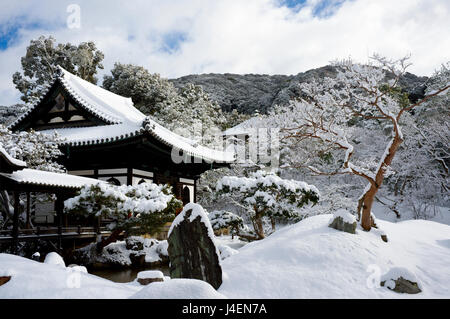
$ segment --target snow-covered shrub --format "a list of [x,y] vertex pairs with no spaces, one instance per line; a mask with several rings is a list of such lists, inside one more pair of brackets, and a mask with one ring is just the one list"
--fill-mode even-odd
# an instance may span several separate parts
[[249,177],[225,176],[218,181],[216,189],[220,196],[227,196],[236,203],[241,206],[243,210],[249,214],[252,221],[254,230],[258,240],[266,236],[263,225],[263,217],[269,217],[272,221],[273,229],[275,226],[274,219],[297,219],[301,218],[301,208],[310,203],[316,204],[319,199],[319,193],[315,186],[309,185],[305,182],[283,179],[272,172],[258,171],[251,174]]
[[126,243],[126,248],[129,250],[134,250],[138,251],[139,250],[144,250],[145,240],[143,237],[137,236],[128,236],[125,241]]
[[214,230],[219,230],[223,228],[230,228],[232,235],[238,234],[239,230],[243,228],[244,224],[243,218],[231,212],[225,211],[212,211],[208,216],[211,222],[211,226],[212,226]]
[[127,185],[116,186],[106,183],[100,182],[94,185],[85,186],[80,190],[78,195],[65,201],[65,212],[105,217],[114,221],[109,226],[113,233],[111,236],[117,236],[122,230],[126,231],[127,235],[140,234],[152,234],[158,232],[165,223],[173,220],[176,210],[182,206],[181,201],[177,200],[173,194],[170,186],[166,185],[159,185],[152,183],[143,183],[135,186]]

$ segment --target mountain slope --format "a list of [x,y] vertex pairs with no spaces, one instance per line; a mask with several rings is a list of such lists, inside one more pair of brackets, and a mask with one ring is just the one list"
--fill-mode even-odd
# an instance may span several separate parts
[[[192,83],[202,86],[204,90],[215,100],[219,103],[224,111],[231,111],[235,109],[242,113],[252,114],[257,110],[262,113],[265,113],[277,104],[286,104],[293,97],[298,95],[298,84],[315,78],[332,77],[337,73],[333,66],[327,66],[315,69],[293,75],[266,75],[248,74],[244,75],[232,74],[212,74],[190,75],[170,80],[179,89],[188,83]],[[402,79],[401,84],[414,100],[423,96],[426,77],[420,77],[410,73],[406,73]]]

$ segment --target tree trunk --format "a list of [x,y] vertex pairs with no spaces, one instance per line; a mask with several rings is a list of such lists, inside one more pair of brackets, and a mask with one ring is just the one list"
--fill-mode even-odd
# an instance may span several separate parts
[[274,233],[276,226],[276,225],[275,221],[273,217],[270,218],[271,222],[272,230]]
[[97,243],[96,248],[98,253],[101,253],[104,247],[105,247],[111,243],[117,241],[119,236],[122,231],[121,229],[115,229],[108,238],[104,239],[103,239]]
[[372,185],[370,189],[364,194],[362,204],[362,210],[361,225],[364,230],[369,231],[370,231],[371,227],[372,227],[371,212],[372,207],[375,196],[378,190],[379,189]]
[[390,166],[395,155],[399,147],[403,141],[399,134],[398,130],[396,130],[394,138],[392,140],[386,155],[381,159],[381,163],[377,172],[376,171],[375,180],[371,185],[368,191],[363,195],[362,200],[362,210],[361,225],[364,230],[369,231],[373,225],[373,222],[371,216],[371,211],[374,200],[379,188],[383,183],[386,167]]
[[260,239],[264,239],[265,237],[262,220],[262,214],[258,212],[258,213],[255,214],[254,220],[254,224],[255,232],[258,238]]

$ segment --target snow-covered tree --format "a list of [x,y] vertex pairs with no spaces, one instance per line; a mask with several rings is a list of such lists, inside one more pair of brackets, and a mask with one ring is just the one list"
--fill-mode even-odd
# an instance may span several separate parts
[[63,44],[61,43],[56,44],[56,40],[52,37],[47,37],[41,36],[37,39],[31,40],[30,44],[27,48],[26,54],[21,58],[22,72],[17,72],[13,74],[13,82],[18,90],[22,93],[21,99],[28,103],[33,103],[41,96],[46,87],[53,78],[59,65],[70,72],[92,83],[97,83],[97,79],[95,76],[97,73],[97,69],[103,69],[102,61],[104,57],[103,53],[97,49],[93,42],[82,42],[77,46],[70,43]]
[[[0,144],[6,151],[11,156],[26,163],[28,168],[54,172],[65,172],[65,168],[55,161],[62,154],[57,146],[62,140],[56,133],[52,135],[36,132],[32,130],[28,132],[24,131],[20,132],[13,132],[4,126],[0,124]],[[13,210],[8,193],[3,190],[0,193],[0,213],[4,215],[6,222],[12,216]]]
[[224,129],[226,120],[217,102],[211,100],[208,94],[203,91],[202,87],[188,83],[185,87],[178,89],[169,81],[158,74],[152,74],[142,66],[116,63],[111,71],[112,75],[105,76],[103,83],[104,88],[122,96],[131,97],[136,107],[145,114],[150,116],[156,121],[167,128],[183,136],[196,139],[200,143],[208,145],[218,144],[219,133]]
[[13,132],[4,126],[0,124],[0,142],[5,150],[13,157],[27,163],[28,168],[54,172],[65,172],[65,168],[55,161],[62,154],[58,146],[63,140],[57,133],[51,134],[44,134],[32,130],[28,132],[27,131]]
[[231,212],[227,211],[219,210],[210,212],[208,216],[210,220],[212,226],[214,230],[219,230],[223,228],[230,228],[232,236],[239,234],[239,232],[244,226],[244,220],[239,216]]
[[319,193],[315,186],[309,185],[304,182],[293,180],[282,179],[274,173],[260,170],[256,172],[251,173],[249,177],[225,176],[218,181],[216,189],[219,196],[226,196],[245,211],[249,216],[252,222],[256,237],[255,239],[262,239],[266,236],[263,225],[263,217],[268,217],[272,222],[273,231],[275,226],[274,219],[296,219],[301,218],[301,208],[305,205],[318,203],[319,197]]
[[[376,55],[371,64],[360,64],[347,60],[334,63],[337,68],[337,76],[333,78],[314,79],[307,83],[301,83],[299,88],[302,95],[289,105],[278,109],[278,113],[271,118],[272,123],[284,128],[282,137],[286,143],[295,146],[306,141],[318,149],[314,152],[299,154],[295,152],[287,152],[282,155],[289,166],[306,168],[318,175],[335,175],[350,174],[363,178],[367,184],[359,200],[357,211],[362,226],[366,231],[372,228],[371,212],[373,201],[386,176],[392,173],[391,164],[404,139],[402,128],[402,122],[412,110],[434,97],[446,92],[450,83],[441,82],[442,86],[431,92],[423,99],[415,103],[410,102],[407,95],[400,87],[399,80],[409,66],[408,57],[393,61]],[[380,128],[389,134],[382,155],[372,152],[362,152],[363,148],[373,146],[373,140],[369,145],[354,140],[356,129],[370,135],[372,128]],[[336,169],[327,171],[314,165],[320,161],[330,161],[335,164]],[[374,130],[377,134],[380,130]]]
[[188,83],[185,87],[181,88],[177,98],[166,106],[154,114],[154,119],[169,129],[183,136],[195,139],[202,144],[211,146],[215,145],[222,146],[222,140],[221,133],[225,126],[226,120],[218,103],[210,99],[209,95],[203,91],[202,87],[194,84]]
[[114,67],[111,71],[111,75],[105,75],[103,81],[103,87],[110,91],[123,96],[132,98],[133,102],[138,109],[145,114],[150,115],[173,104],[178,99],[178,94],[176,89],[171,82],[157,74],[151,74],[148,70],[143,67],[130,64],[115,63]]
[[124,230],[128,235],[149,233],[152,234],[159,231],[164,224],[174,219],[177,209],[182,207],[181,201],[177,200],[173,194],[170,186],[166,185],[159,185],[152,183],[143,183],[135,186],[127,185],[118,186],[105,183],[100,183],[93,185],[85,186],[80,190],[78,195],[65,201],[65,213],[75,213],[88,216],[103,217],[114,221],[108,225],[112,232],[111,236],[107,239],[98,243],[97,247],[100,252],[107,245],[116,240],[118,235]]
[[[415,214],[414,218],[430,218],[436,214],[438,206],[447,206],[448,204],[450,186],[449,181],[450,149],[450,125],[448,121],[450,114],[450,92],[435,96],[416,108],[413,114],[405,118],[403,132],[406,137],[400,149],[397,160],[392,164],[392,169],[395,173],[386,179],[390,191],[383,192],[383,202],[387,203],[389,207],[395,209],[402,205],[409,207]],[[447,63],[427,81],[426,95],[430,95],[441,87],[450,82],[450,63]]]

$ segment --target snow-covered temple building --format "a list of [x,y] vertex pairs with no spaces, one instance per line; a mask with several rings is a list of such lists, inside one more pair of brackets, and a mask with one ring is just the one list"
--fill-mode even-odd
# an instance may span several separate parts
[[40,100],[10,126],[13,131],[34,130],[51,134],[56,132],[64,139],[60,148],[64,155],[59,160],[68,170],[69,174],[94,178],[117,184],[135,185],[142,182],[169,183],[173,188],[175,195],[185,203],[196,201],[196,182],[200,174],[209,169],[230,165],[235,159],[234,153],[218,151],[199,145],[194,141],[178,135],[163,127],[134,107],[132,100],[115,94],[82,79],[59,67],[59,72]]

